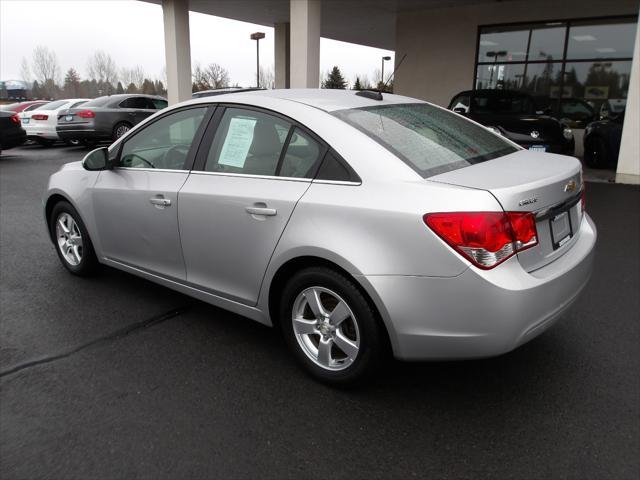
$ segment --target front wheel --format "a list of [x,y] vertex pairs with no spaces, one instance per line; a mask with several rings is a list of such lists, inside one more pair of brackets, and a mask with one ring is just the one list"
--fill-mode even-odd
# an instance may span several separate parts
[[97,259],[88,233],[78,213],[72,205],[65,201],[61,201],[55,205],[51,213],[50,222],[51,235],[54,241],[57,253],[64,267],[72,273],[81,276],[93,273],[98,265]]
[[121,137],[131,129],[131,125],[128,124],[124,122],[122,122],[115,125],[112,134],[112,140],[115,141],[119,139]]
[[313,376],[325,382],[336,385],[348,385],[364,380],[374,372],[384,356],[384,331],[373,307],[353,281],[339,272],[323,267],[313,267],[301,271],[292,276],[284,288],[280,305],[280,324],[287,344],[303,367]]

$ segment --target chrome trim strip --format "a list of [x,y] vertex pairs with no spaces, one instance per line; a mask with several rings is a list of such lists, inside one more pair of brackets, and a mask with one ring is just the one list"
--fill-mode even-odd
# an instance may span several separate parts
[[241,174],[236,173],[216,172],[203,171],[199,170],[197,171],[193,170],[190,174],[197,175],[229,176],[244,178],[265,179],[285,181],[294,181],[307,183],[311,183],[312,179],[295,177],[287,177],[275,176],[263,175]]
[[358,186],[362,185],[362,182],[343,181],[333,180],[322,180],[314,179],[312,183],[317,184],[339,185],[348,186]]
[[580,202],[582,194],[582,189],[578,194],[562,202],[550,207],[535,212],[536,221],[541,221],[549,218],[565,210],[569,210],[579,202]]
[[144,167],[146,168],[126,167],[116,166],[113,170],[124,170],[137,171],[160,172],[183,173],[189,173],[189,170],[179,169],[160,169],[152,168]]

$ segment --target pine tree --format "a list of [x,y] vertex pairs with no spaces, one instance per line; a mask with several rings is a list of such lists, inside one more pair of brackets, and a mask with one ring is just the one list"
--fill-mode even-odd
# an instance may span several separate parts
[[138,90],[138,89],[134,83],[132,82],[127,86],[126,93],[131,94],[139,93]]
[[360,79],[357,75],[353,88],[355,90],[362,90],[363,88],[360,81]]
[[118,81],[116,89],[116,93],[118,94],[122,94],[124,93],[124,89],[122,83],[119,81]]
[[328,89],[346,89],[347,83],[341,73],[338,67],[334,66],[330,73],[328,74],[327,79],[323,82],[322,87]]
[[142,85],[142,93],[145,94],[155,95],[156,91],[154,83],[150,80],[146,78],[145,78]]
[[80,96],[80,78],[76,70],[71,68],[65,73],[64,83],[63,87],[64,95],[69,98],[76,98]]

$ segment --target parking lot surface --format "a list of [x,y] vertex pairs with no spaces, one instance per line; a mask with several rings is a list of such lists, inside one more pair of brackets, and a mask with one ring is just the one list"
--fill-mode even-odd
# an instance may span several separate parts
[[370,385],[349,391],[334,390],[309,379],[295,364],[275,332],[263,326],[124,273],[105,268],[98,276],[87,279],[70,276],[59,262],[44,226],[41,198],[48,176],[65,162],[79,160],[86,153],[82,148],[27,146],[3,152],[0,160],[0,475],[3,479],[42,478],[434,478],[639,478],[640,463],[640,188],[589,182],[587,207],[599,229],[595,274],[580,299],[554,328],[518,350],[497,358],[479,361],[428,363],[389,362]]

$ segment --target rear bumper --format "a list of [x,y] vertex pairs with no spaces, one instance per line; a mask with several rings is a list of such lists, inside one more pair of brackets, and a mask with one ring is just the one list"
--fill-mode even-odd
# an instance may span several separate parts
[[71,126],[57,127],[56,130],[58,137],[63,140],[81,140],[90,139],[94,140],[109,139],[111,138],[111,132],[101,131],[91,127],[87,127],[80,125],[75,127]]
[[38,139],[38,138],[50,140],[56,140],[59,138],[56,131],[56,127],[51,125],[43,125],[33,124],[29,123],[23,127],[25,129],[28,139]]
[[551,326],[577,298],[589,279],[592,269],[596,232],[593,222],[585,215],[578,240],[569,251],[552,263],[528,274],[515,256],[494,270],[484,271],[471,267],[458,276],[445,278],[394,276],[367,276],[365,283],[373,289],[389,331],[395,356],[407,360],[478,358],[494,356],[508,352],[534,338]]
[[26,141],[27,137],[25,132],[23,128],[16,128],[4,130],[0,136],[0,144],[3,149],[9,149],[18,146],[22,145]]

